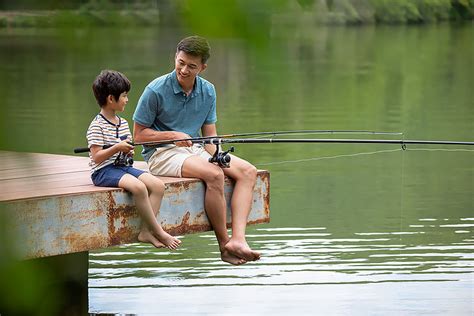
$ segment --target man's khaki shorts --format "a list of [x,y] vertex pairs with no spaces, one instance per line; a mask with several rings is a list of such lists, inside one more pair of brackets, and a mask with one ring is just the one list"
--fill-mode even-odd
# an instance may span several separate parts
[[207,160],[212,157],[201,144],[195,144],[190,147],[184,147],[170,146],[157,148],[148,161],[148,167],[150,172],[154,175],[176,177],[182,177],[181,173],[184,161],[191,156],[200,156]]

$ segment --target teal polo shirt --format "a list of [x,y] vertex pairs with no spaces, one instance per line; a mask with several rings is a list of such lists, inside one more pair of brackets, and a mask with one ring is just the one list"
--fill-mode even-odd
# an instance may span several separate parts
[[[177,131],[186,133],[192,137],[199,137],[201,133],[201,127],[205,124],[213,124],[217,121],[216,108],[216,92],[213,84],[198,76],[196,78],[194,88],[189,96],[186,95],[178,82],[175,71],[157,78],[147,85],[139,100],[133,116],[133,120],[140,125],[151,128],[157,131]],[[153,148],[144,146],[142,154],[146,162],[153,153]]]

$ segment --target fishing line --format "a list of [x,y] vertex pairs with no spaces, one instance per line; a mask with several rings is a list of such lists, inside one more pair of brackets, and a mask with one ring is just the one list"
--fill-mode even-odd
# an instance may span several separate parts
[[389,150],[385,150],[366,152],[362,152],[350,154],[344,154],[332,156],[327,156],[307,158],[303,159],[291,160],[279,161],[271,162],[255,163],[254,166],[264,166],[284,164],[291,163],[296,163],[313,161],[334,159],[352,157],[373,155],[378,154],[385,153],[389,153],[401,151],[426,151],[457,152],[474,152],[474,150],[464,149],[455,149],[433,148],[408,148],[408,147],[404,149],[400,148]]
[[304,159],[292,160],[281,161],[262,163],[257,163],[254,165],[259,166],[263,166],[274,165],[290,163],[296,163],[312,161],[324,160],[340,158],[353,157],[368,155],[371,155],[383,153],[388,153],[401,151],[404,149],[400,148],[396,148],[398,149],[384,150],[368,152],[362,152],[350,154],[346,154],[331,156],[327,156],[308,158]]
[[[403,218],[404,198],[404,194],[403,194],[405,179],[405,155],[402,151],[401,156],[401,161],[400,190],[400,209],[399,214],[400,218],[399,227],[399,232],[402,232],[403,222]],[[399,239],[400,244],[402,240],[402,235],[400,235]],[[401,148],[404,150],[407,150],[406,146]],[[401,255],[402,251],[400,248],[399,255],[400,253]],[[403,139],[404,141],[404,137],[403,135]]]

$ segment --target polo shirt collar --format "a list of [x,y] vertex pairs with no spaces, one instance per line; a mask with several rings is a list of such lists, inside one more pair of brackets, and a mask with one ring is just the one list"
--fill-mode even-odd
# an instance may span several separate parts
[[[184,92],[177,79],[176,70],[173,70],[171,74],[171,81],[173,89],[174,94],[181,94]],[[202,84],[199,76],[197,76],[195,80],[194,86],[192,91],[191,94],[191,95],[200,93],[201,87]]]

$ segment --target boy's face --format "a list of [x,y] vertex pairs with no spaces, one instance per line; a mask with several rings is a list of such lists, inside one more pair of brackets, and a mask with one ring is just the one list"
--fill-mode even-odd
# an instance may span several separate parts
[[110,95],[108,96],[107,101],[107,105],[110,109],[115,111],[118,112],[123,112],[127,103],[128,103],[128,93],[126,92],[122,92],[124,93],[121,93],[118,99],[119,100],[115,100],[114,96]]
[[194,56],[186,53],[182,51],[178,51],[175,57],[175,68],[178,81],[182,87],[187,87],[192,86],[197,75],[204,70],[207,66],[207,64],[203,64],[200,56]]

